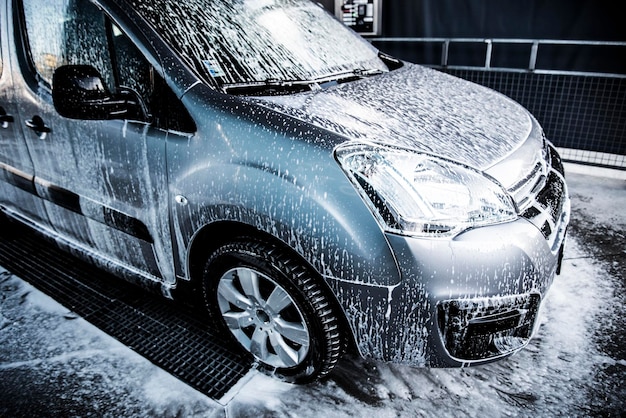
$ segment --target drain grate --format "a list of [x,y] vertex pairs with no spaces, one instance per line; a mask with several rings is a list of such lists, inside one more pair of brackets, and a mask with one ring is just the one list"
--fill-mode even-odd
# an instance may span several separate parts
[[227,393],[252,367],[252,361],[248,356],[228,346],[203,323],[194,317],[191,310],[152,294],[88,264],[59,249],[41,236],[27,229],[22,230],[18,225],[19,233],[9,234],[0,231],[0,265],[29,283],[166,371],[215,400],[219,402]]

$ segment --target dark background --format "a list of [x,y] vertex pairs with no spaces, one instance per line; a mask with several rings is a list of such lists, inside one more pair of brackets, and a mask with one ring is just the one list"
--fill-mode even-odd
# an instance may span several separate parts
[[[381,37],[473,37],[586,40],[626,41],[626,25],[624,21],[623,3],[619,0],[476,0],[383,0],[383,23]],[[320,2],[330,11],[334,12],[334,0],[321,0]]]
[[[539,39],[547,40],[626,41],[626,16],[622,10],[622,2],[618,0],[470,0],[382,0],[382,32],[380,37],[475,38]],[[537,62],[537,69],[572,71],[602,72],[626,74],[626,47],[606,46],[559,46],[541,46]],[[411,42],[379,42],[372,40],[378,48],[399,58],[425,64],[440,64],[440,45],[426,46]],[[493,50],[496,67],[526,68],[531,46],[521,45],[495,45]],[[463,45],[464,51],[450,50],[451,57],[450,65],[464,65],[479,66],[484,63],[485,45]],[[322,4],[330,11],[334,12],[334,0],[321,0]]]

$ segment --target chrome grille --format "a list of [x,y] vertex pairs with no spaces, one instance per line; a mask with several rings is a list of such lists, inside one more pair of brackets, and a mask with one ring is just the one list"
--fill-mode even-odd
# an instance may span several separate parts
[[[561,227],[567,224],[569,213],[569,200],[566,185],[564,179],[564,172],[561,160],[556,150],[548,144],[543,153],[543,160],[537,164],[543,167],[541,171],[534,169],[528,177],[510,190],[516,201],[523,217],[527,219],[538,228],[549,243],[553,251],[558,251],[564,235]],[[526,191],[530,192],[526,195],[519,195]]]
[[536,157],[536,161],[533,167],[527,175],[508,190],[514,199],[520,212],[524,212],[532,205],[534,196],[545,187],[545,185],[549,169],[551,157],[548,148],[547,142],[544,139],[544,147],[541,152],[537,152]]

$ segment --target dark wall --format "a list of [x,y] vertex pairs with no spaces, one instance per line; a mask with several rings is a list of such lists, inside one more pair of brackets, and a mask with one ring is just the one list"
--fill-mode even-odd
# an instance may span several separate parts
[[[383,37],[464,37],[586,40],[626,41],[626,23],[622,0],[383,0]],[[334,12],[335,0],[318,0],[327,10]]]
[[318,0],[318,3],[322,4],[326,9],[333,13],[334,13],[334,0]]
[[619,0],[436,0],[386,0],[383,4],[383,36],[394,37],[468,37],[587,40],[626,41],[626,25],[624,21],[623,2]]

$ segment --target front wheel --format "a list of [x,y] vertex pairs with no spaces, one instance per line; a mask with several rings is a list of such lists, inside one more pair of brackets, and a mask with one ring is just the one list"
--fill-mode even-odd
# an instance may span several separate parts
[[341,336],[339,332],[338,321],[324,288],[320,285],[318,276],[310,271],[284,250],[272,245],[253,241],[238,241],[221,246],[208,260],[204,272],[204,296],[208,310],[219,326],[228,331],[241,346],[258,360],[263,370],[295,383],[303,383],[315,380],[331,372],[341,353]]

